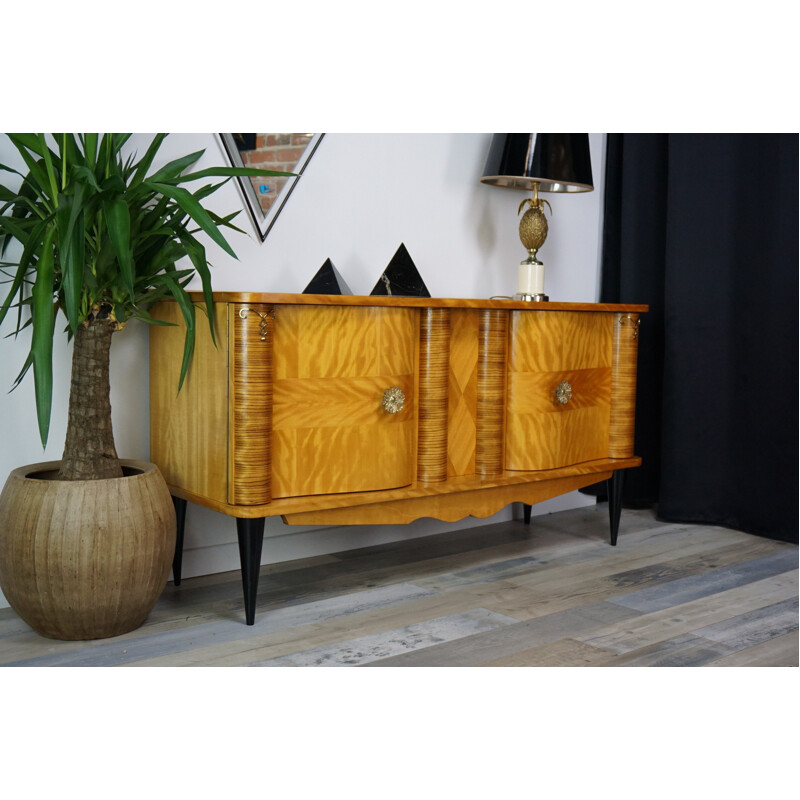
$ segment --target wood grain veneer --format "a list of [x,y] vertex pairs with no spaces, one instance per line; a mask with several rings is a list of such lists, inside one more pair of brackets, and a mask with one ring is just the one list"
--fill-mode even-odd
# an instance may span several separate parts
[[613,369],[611,387],[609,445],[608,453],[610,457],[625,457],[633,455],[635,414],[638,337],[640,321],[639,314],[634,313],[614,314],[613,333]]
[[[608,456],[610,398],[612,366],[612,333],[613,315],[581,312],[547,312],[511,312],[508,401],[508,417],[506,433],[506,468],[512,470],[532,470],[549,469]],[[573,396],[565,405],[556,401],[556,389],[564,380],[570,384]]]
[[[452,494],[452,500],[413,504],[390,514],[392,521],[410,513],[469,513],[487,508],[475,491],[561,480],[637,466],[631,447],[635,392],[636,341],[632,337],[640,306],[547,303],[544,308],[508,301],[219,293],[214,296],[220,347],[215,349],[202,325],[198,324],[196,356],[183,391],[177,396],[177,377],[183,346],[182,327],[153,329],[152,386],[153,455],[175,495],[242,518],[313,513],[371,504],[372,520],[379,504]],[[388,414],[381,405],[384,389],[399,385],[407,399],[399,414]],[[564,379],[572,385],[572,397],[565,407],[554,402],[555,387]],[[176,304],[164,302],[155,312],[165,321],[181,322]],[[266,341],[260,341],[261,313],[269,317]],[[517,501],[534,496],[514,489]],[[244,305],[253,309],[244,319],[238,314]],[[480,496],[495,502],[501,491]]]
[[150,325],[150,460],[157,464],[170,487],[187,489],[216,502],[228,502],[229,371],[228,366],[228,304],[215,303],[214,316],[218,347],[213,344],[205,315],[198,311],[194,354],[183,387],[178,391],[181,364],[183,355],[185,326],[178,305],[173,302],[163,302],[154,307],[150,314],[170,326]]
[[450,351],[448,365],[448,413],[447,476],[452,477],[475,473],[476,434],[478,378],[479,323],[480,309],[453,309],[449,311],[450,317]]
[[235,506],[224,503],[214,503],[185,490],[175,489],[174,494],[189,501],[199,503],[231,516],[241,518],[253,518],[273,516],[286,516],[308,511],[315,511],[445,494],[459,494],[466,510],[475,491],[507,485],[519,485],[553,481],[561,478],[602,473],[635,467],[642,463],[639,457],[624,459],[600,459],[556,469],[531,472],[504,471],[497,475],[484,478],[477,475],[467,475],[449,479],[443,483],[415,483],[395,489],[272,499],[271,503],[260,506]]
[[425,482],[440,482],[446,480],[447,474],[448,406],[448,367],[450,347],[450,323],[448,310],[439,308],[425,308],[420,311],[419,336],[418,447],[417,466],[417,480]]
[[496,309],[484,309],[479,314],[479,340],[478,363],[476,441],[475,471],[478,475],[485,476],[499,474],[504,468],[504,450],[507,360],[508,352],[508,312]]
[[251,505],[267,503],[271,501],[271,462],[273,381],[272,376],[274,317],[274,307],[266,304],[231,304],[229,326],[230,358],[230,415],[229,502],[233,504]]
[[[272,498],[392,488],[412,483],[416,463],[415,454],[416,392],[415,369],[417,334],[415,309],[378,309],[366,307],[316,307],[297,304],[276,307],[273,350],[274,360]],[[391,415],[382,407],[383,390],[397,385],[407,397],[401,412]]]
[[459,521],[467,517],[485,518],[493,515],[512,502],[534,504],[609,478],[612,472],[599,472],[558,478],[545,482],[498,486],[471,490],[468,504],[462,494],[441,494],[432,496],[394,500],[335,509],[295,513],[283,516],[287,524],[313,525],[406,524],[423,517],[427,517],[449,522]]

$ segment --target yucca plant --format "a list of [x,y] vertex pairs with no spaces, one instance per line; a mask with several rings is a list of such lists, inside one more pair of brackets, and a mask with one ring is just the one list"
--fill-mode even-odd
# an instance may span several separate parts
[[[285,176],[291,173],[245,168],[218,167],[183,174],[204,155],[202,150],[173,161],[148,175],[166,134],[157,134],[142,158],[123,155],[123,147],[132,134],[39,134],[6,134],[27,165],[25,174],[0,163],[0,170],[17,174],[22,182],[13,190],[0,181],[0,259],[0,266],[10,286],[0,307],[0,324],[14,307],[16,314],[15,334],[31,325],[31,350],[13,387],[33,368],[38,426],[43,446],[47,441],[51,414],[53,375],[53,341],[62,314],[67,335],[74,340],[67,431],[59,478],[65,480],[110,478],[122,475],[113,437],[109,391],[109,360],[112,335],[132,319],[160,325],[147,311],[155,303],[170,296],[178,302],[186,325],[185,350],[178,385],[183,383],[192,356],[197,312],[184,287],[196,273],[200,276],[208,320],[214,337],[211,278],[205,249],[197,234],[201,231],[235,258],[220,228],[238,229],[231,223],[235,214],[222,217],[203,207],[203,201],[233,176]],[[191,192],[181,184],[220,178]]]

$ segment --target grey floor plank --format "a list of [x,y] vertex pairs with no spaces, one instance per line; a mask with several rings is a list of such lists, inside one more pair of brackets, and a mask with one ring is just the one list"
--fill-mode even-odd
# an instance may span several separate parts
[[255,662],[249,666],[281,667],[286,666],[354,666],[408,652],[415,652],[428,647],[516,623],[515,619],[483,609],[476,609],[465,612],[433,619],[400,628],[336,643],[288,655]]
[[703,665],[707,667],[792,667],[797,668],[800,663],[800,637],[797,630],[739,650]]
[[794,598],[746,613],[731,618],[693,631],[694,634],[726,645],[735,650],[747,648],[773,638],[798,630],[798,599]]
[[442,644],[432,646],[420,652],[413,652],[370,663],[364,666],[441,666],[454,667],[478,665],[547,643],[572,637],[600,626],[619,622],[640,616],[640,612],[603,602],[599,602],[527,620],[497,630],[477,634]]
[[[345,593],[403,581],[403,573],[418,575],[418,565],[452,556],[460,556],[465,560],[480,563],[482,552],[524,542],[527,538],[520,523],[506,522],[402,542],[387,543],[328,556],[303,559],[277,570],[273,564],[261,568],[257,599],[258,609],[304,604],[322,599],[334,592]],[[196,579],[185,580],[179,588],[169,583],[150,619],[158,621],[182,610],[194,611],[196,606],[207,606],[220,603],[229,603],[232,610],[241,616],[241,585],[238,573],[230,573],[230,580],[217,582],[212,586],[196,585]]]
[[124,636],[92,642],[59,642],[38,637],[9,609],[0,609],[0,665],[83,666],[162,666],[330,664],[369,666],[797,666],[797,546],[714,526],[664,523],[649,510],[623,511],[618,547],[609,548],[607,507],[600,505],[534,518],[530,527],[516,520],[394,543],[262,567],[255,626],[244,625],[239,571],[185,580],[180,587],[168,586],[143,627]]
[[415,585],[437,592],[447,591],[472,585],[498,580],[502,580],[512,577],[529,573],[534,566],[546,563],[542,558],[534,556],[523,556],[451,572],[447,572],[413,580]]
[[[575,509],[533,517],[531,527],[535,530],[557,531],[568,530],[574,535],[608,544],[609,529],[608,502]],[[621,538],[650,529],[662,529],[666,530],[671,526],[674,530],[675,525],[658,519],[650,509],[626,509],[620,518],[619,537]]]
[[[0,640],[4,638],[14,636],[28,631],[31,629],[9,608],[1,610],[8,613],[0,618]],[[2,646],[2,641],[0,641],[0,648]]]
[[431,592],[406,584],[397,584],[306,604],[259,613],[256,618],[256,624],[247,627],[242,621],[224,620],[132,639],[121,637],[94,643],[92,647],[53,653],[9,663],[3,666],[115,666],[158,656],[170,652],[179,652],[215,642],[233,641],[261,635],[268,632],[293,628],[324,620],[404,602],[421,597],[430,596]]
[[797,552],[796,548],[787,548],[778,552],[737,564],[682,578],[630,593],[614,597],[612,602],[647,613],[661,610],[779,574],[798,568]]
[[[606,580],[620,588],[653,584],[715,568],[720,560],[728,564],[731,559],[742,560],[747,549],[754,545],[738,542],[725,546],[717,546],[702,554],[680,555],[685,552],[685,539],[679,547],[670,547],[651,540],[656,529],[650,528],[643,531],[648,540],[640,539],[637,554],[641,554],[653,547],[662,554],[660,562],[614,573],[613,568],[620,563],[619,554],[605,542],[581,542],[576,546],[573,542],[541,547],[533,540],[530,554],[513,558],[501,558],[490,563],[446,572],[438,572],[419,578],[409,578],[415,584],[438,592],[447,591],[475,584],[527,575],[539,575],[544,580],[568,566],[576,574],[582,574],[584,568],[580,565],[607,563],[611,566]],[[671,528],[672,537],[688,532],[688,528],[677,529]],[[628,557],[622,563],[631,563]]]
[[732,648],[724,644],[710,641],[694,634],[687,634],[671,640],[661,641],[645,647],[600,661],[596,666],[613,667],[694,667],[704,665],[732,652]]
[[500,657],[483,663],[481,667],[580,667],[595,666],[608,660],[608,652],[573,639],[560,639],[553,642],[518,651],[512,655]]
[[580,640],[617,654],[627,653],[664,641],[670,640],[740,614],[745,614],[797,596],[798,570],[793,570],[702,597],[677,606],[670,606],[662,610],[645,613],[635,620],[622,624],[611,624],[586,633],[575,635]]

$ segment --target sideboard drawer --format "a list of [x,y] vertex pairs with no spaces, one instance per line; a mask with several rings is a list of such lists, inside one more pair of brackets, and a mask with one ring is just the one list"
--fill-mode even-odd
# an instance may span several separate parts
[[[511,313],[506,434],[506,468],[510,470],[541,470],[552,469],[608,456],[611,395],[613,314],[570,312],[516,312]],[[560,386],[562,403],[556,394]]]
[[[416,406],[415,367],[417,315],[416,309],[351,307],[316,307],[289,305],[276,307],[273,332],[272,497],[277,498],[395,488],[410,484],[414,480]],[[385,390],[397,386],[405,396],[403,408],[394,414],[386,410],[382,402]]]

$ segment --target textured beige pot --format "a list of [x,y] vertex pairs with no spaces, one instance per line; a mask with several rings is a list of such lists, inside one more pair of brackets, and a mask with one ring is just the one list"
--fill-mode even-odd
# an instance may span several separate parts
[[142,461],[122,460],[125,477],[92,481],[53,481],[60,462],[34,464],[12,471],[0,495],[0,587],[13,610],[38,633],[49,638],[71,640],[98,639],[122,634],[141,626],[166,585],[175,546],[176,524],[173,504],[165,480],[155,465]]

